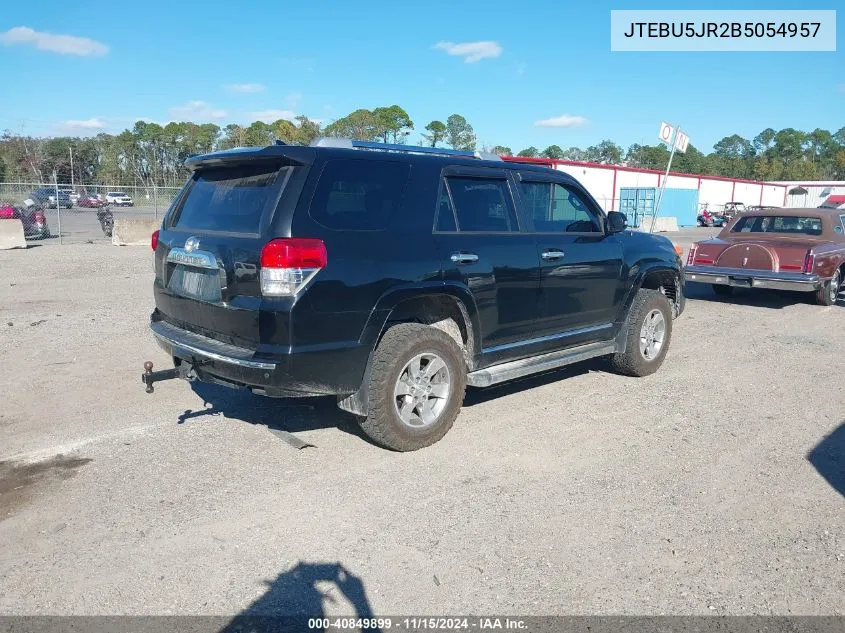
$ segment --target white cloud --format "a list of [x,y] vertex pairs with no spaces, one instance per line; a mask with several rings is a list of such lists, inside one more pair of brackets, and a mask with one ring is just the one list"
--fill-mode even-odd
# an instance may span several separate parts
[[251,121],[262,121],[266,123],[272,123],[280,119],[292,121],[296,115],[292,110],[268,109],[266,110],[258,111],[247,113]]
[[106,55],[109,51],[109,46],[88,38],[35,31],[30,27],[18,26],[0,34],[0,40],[5,46],[18,45],[33,45],[38,49],[66,55],[91,56]]
[[171,116],[185,120],[194,121],[198,120],[221,119],[225,117],[227,113],[226,110],[213,107],[205,101],[195,100],[182,105],[170,109]]
[[245,94],[263,92],[266,88],[263,84],[257,83],[233,83],[225,86],[227,92]]
[[537,121],[533,124],[537,127],[552,127],[556,128],[561,127],[575,127],[580,126],[586,123],[587,119],[582,116],[565,114],[560,116]]
[[434,48],[446,51],[448,55],[464,57],[465,63],[474,63],[486,58],[494,58],[500,56],[503,50],[501,46],[495,41],[484,41],[457,43],[441,41],[434,45]]
[[85,120],[69,120],[64,122],[64,126],[70,129],[79,130],[101,130],[106,128],[107,126],[106,122],[96,116]]

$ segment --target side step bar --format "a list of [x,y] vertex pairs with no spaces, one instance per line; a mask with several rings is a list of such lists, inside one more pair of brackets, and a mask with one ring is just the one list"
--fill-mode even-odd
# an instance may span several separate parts
[[617,350],[615,342],[611,340],[591,343],[568,349],[562,350],[524,359],[504,363],[468,373],[467,384],[474,387],[486,387],[499,383],[519,378],[536,373],[554,369],[596,357],[615,353]]

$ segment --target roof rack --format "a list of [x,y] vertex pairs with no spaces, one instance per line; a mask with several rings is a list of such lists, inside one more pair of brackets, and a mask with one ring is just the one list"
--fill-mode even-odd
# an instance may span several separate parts
[[353,140],[344,138],[324,137],[316,139],[309,145],[313,147],[327,147],[353,149],[360,149],[376,151],[396,152],[472,158],[484,160],[502,161],[501,157],[487,152],[458,150],[442,148],[417,146]]

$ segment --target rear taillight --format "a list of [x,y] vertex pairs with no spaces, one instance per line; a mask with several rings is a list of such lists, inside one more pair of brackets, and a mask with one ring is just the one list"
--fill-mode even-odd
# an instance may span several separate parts
[[159,239],[159,234],[160,232],[161,231],[157,230],[152,233],[151,238],[151,247],[153,251],[156,251]]
[[35,223],[40,224],[45,224],[46,222],[46,217],[44,213],[40,211],[38,211],[33,214],[33,219]]
[[323,268],[327,265],[327,252],[324,244],[320,239],[300,238],[279,238],[268,242],[262,250],[260,258],[261,273],[260,273],[262,294],[266,296],[294,296]]
[[689,250],[687,260],[687,265],[691,265],[695,262],[695,257],[698,247],[698,243],[692,243]]
[[815,256],[812,250],[809,250],[806,254],[804,260],[802,269],[802,273],[808,274],[812,272],[814,268],[815,262]]

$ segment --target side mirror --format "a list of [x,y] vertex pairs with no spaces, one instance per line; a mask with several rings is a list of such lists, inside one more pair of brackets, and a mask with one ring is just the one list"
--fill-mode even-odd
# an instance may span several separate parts
[[609,211],[607,214],[607,230],[608,234],[613,234],[621,232],[625,230],[627,226],[627,216],[623,213],[616,211]]

